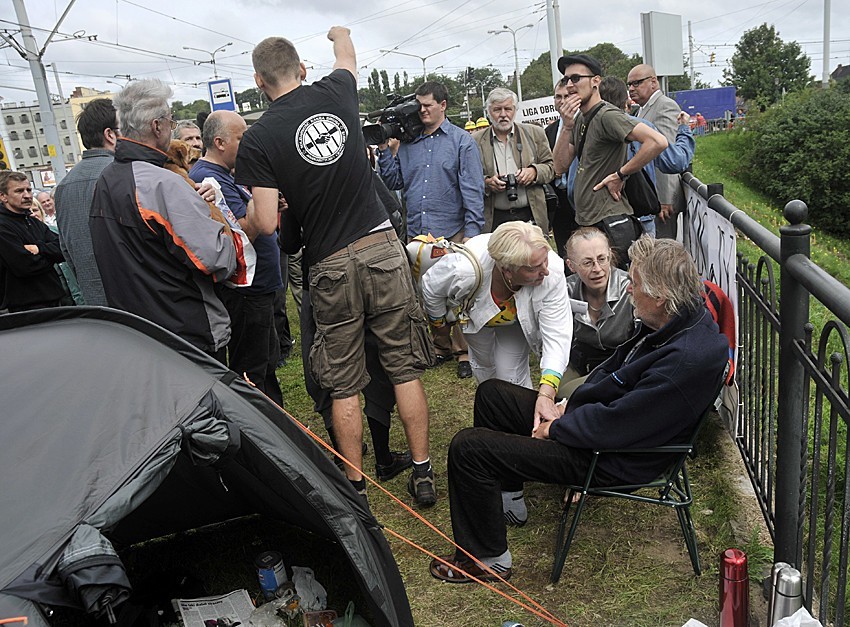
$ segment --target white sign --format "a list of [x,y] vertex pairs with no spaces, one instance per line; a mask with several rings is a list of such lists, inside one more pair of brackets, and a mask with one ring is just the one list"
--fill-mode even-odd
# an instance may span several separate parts
[[235,111],[236,105],[230,79],[221,79],[208,82],[208,87],[209,99],[212,111],[224,110]]
[[520,103],[515,119],[516,121],[528,123],[534,123],[544,127],[560,116],[555,108],[553,96],[548,96],[529,100],[525,100]]
[[[736,366],[736,378],[739,374],[737,345],[739,334],[739,324],[736,273],[736,232],[732,223],[709,207],[706,200],[690,187],[683,184],[687,204],[683,218],[683,233],[684,245],[694,259],[698,270],[702,277],[718,285],[730,300],[735,312],[735,325],[736,349],[734,359]],[[738,404],[738,392],[736,387],[724,387],[722,395],[721,415],[724,419],[731,434],[739,437]]]

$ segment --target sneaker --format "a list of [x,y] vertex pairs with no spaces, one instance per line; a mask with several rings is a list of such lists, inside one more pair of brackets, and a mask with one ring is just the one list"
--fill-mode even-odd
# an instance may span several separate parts
[[433,471],[429,471],[426,475],[419,477],[415,471],[410,476],[407,488],[409,493],[415,500],[418,505],[422,507],[428,507],[433,506],[436,502],[435,483]]
[[457,367],[457,377],[460,379],[464,379],[472,377],[473,375],[471,364],[469,361],[459,361]]
[[376,463],[376,474],[379,481],[387,481],[392,479],[405,470],[412,466],[412,457],[409,451],[400,452],[391,451],[392,461],[389,465],[384,465]]

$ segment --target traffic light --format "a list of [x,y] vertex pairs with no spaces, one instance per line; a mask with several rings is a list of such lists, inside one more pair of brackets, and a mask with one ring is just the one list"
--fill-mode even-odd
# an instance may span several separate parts
[[710,55],[710,64],[713,65],[715,64],[715,60],[716,56],[715,52],[711,52]]
[[9,160],[6,153],[6,149],[4,144],[2,138],[0,138],[0,170],[7,170],[10,168],[9,164]]

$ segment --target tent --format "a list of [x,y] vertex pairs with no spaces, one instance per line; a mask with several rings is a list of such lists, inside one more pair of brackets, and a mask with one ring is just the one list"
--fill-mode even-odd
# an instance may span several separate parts
[[329,458],[287,415],[232,372],[171,333],[134,315],[105,308],[69,307],[0,316],[0,552],[0,619],[27,614],[31,625],[47,624],[35,604],[81,607],[98,616],[114,613],[129,593],[130,584],[114,545],[122,546],[255,513],[291,523],[338,544],[347,557],[376,625],[414,625],[397,566],[376,520]]

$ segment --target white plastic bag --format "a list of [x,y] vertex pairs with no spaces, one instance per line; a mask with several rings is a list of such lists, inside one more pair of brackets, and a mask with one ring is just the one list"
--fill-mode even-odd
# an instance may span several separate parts
[[292,580],[295,586],[296,592],[301,600],[301,608],[305,611],[325,610],[327,601],[327,593],[325,589],[316,579],[312,569],[305,567],[292,566],[293,576]]
[[256,252],[246,233],[242,229],[237,219],[227,204],[217,180],[212,177],[203,178],[203,183],[208,183],[215,189],[215,205],[221,212],[233,232],[233,239],[237,254],[237,267],[233,274],[223,283],[229,287],[235,288],[248,286],[252,284],[256,268],[257,257]]
[[792,615],[781,619],[774,624],[774,627],[823,627],[821,623],[816,619],[812,617],[805,607],[802,607]]

